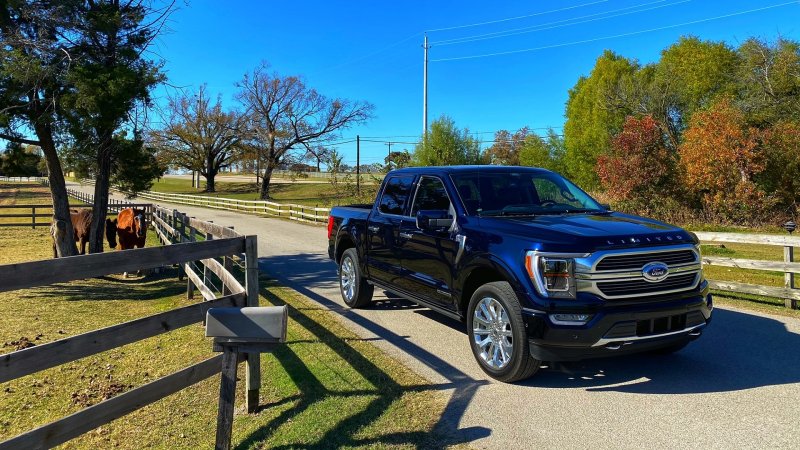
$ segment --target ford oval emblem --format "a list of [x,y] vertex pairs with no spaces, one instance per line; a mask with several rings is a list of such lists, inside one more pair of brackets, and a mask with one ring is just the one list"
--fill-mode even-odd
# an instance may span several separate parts
[[652,262],[645,265],[642,270],[642,274],[645,279],[650,282],[659,282],[667,278],[669,274],[669,268],[665,263],[661,262]]

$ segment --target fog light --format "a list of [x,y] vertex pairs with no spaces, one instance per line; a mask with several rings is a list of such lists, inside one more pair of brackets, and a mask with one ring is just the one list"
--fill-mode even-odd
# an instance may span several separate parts
[[706,299],[707,307],[710,309],[708,310],[713,310],[713,299],[711,294],[708,294]]
[[581,325],[586,323],[591,319],[592,315],[586,314],[553,314],[549,316],[553,323],[559,325]]

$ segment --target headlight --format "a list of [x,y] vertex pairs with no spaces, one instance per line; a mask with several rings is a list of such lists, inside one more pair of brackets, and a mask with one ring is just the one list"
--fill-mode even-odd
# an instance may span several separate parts
[[529,251],[526,255],[525,263],[526,269],[540,295],[547,298],[557,298],[574,299],[576,296],[576,291],[574,271],[574,259],[558,255],[544,254],[539,254],[533,251]]

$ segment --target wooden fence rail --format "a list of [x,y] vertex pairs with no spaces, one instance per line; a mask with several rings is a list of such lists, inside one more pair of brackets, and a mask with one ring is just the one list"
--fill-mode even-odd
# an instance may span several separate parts
[[[24,218],[29,220],[22,222],[0,222],[0,227],[30,227],[34,229],[38,226],[49,226],[52,215],[52,205],[44,204],[28,204],[26,205],[0,205],[0,220],[7,219],[19,219]],[[7,214],[3,212],[8,210],[25,210],[25,213],[13,213]],[[46,222],[42,221],[37,221],[37,218],[42,218],[44,217],[49,219]]]
[[728,281],[709,280],[709,284],[712,289],[731,292],[773,297],[784,299],[784,305],[788,308],[797,309],[800,302],[800,289],[794,284],[795,273],[800,273],[800,263],[794,262],[794,247],[800,247],[800,236],[741,233],[697,232],[698,237],[702,243],[737,243],[780,246],[784,247],[784,261],[772,261],[739,259],[720,257],[703,256],[702,261],[704,265],[728,267],[756,270],[784,272],[784,287],[758,285]]
[[[149,211],[159,210],[159,221],[153,224],[159,236],[174,236],[159,247],[69,257],[0,266],[0,292],[28,288],[117,273],[178,264],[191,276],[188,285],[206,293],[202,302],[48,343],[0,355],[0,383],[5,382],[203,321],[207,310],[212,307],[258,306],[258,277],[256,236],[241,236],[230,228],[189,218],[174,210],[168,223],[163,220],[166,209],[154,207]],[[38,449],[54,447],[102,425],[216,374],[221,370],[221,356],[216,356],[186,368],[0,443],[0,450]],[[247,355],[247,408],[249,412],[256,411],[260,384],[260,355]],[[233,272],[231,263],[236,258],[244,269],[244,287]],[[221,287],[214,289],[207,287],[213,274]],[[187,237],[202,231],[205,239],[197,242]],[[193,269],[198,264],[206,267],[201,278]],[[131,203],[117,205],[129,207]]]
[[[207,196],[192,194],[165,193],[150,191],[136,193],[136,197],[145,199],[185,205],[240,212],[249,214],[282,217],[298,221],[317,224],[326,223],[330,212],[330,208],[309,206],[297,204],[289,204],[258,200],[243,200],[212,196]],[[81,180],[81,183],[93,184],[93,180]],[[117,192],[125,193],[116,189],[111,188]]]

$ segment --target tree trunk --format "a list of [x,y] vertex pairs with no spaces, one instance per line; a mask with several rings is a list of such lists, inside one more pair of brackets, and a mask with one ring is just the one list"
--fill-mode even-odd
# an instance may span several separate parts
[[33,120],[34,130],[39,140],[41,148],[44,154],[48,170],[48,180],[52,199],[54,220],[64,224],[63,233],[55,233],[54,240],[55,256],[61,257],[77,255],[77,249],[74,238],[74,233],[70,216],[69,198],[66,189],[64,176],[63,172],[52,135],[52,129],[49,123],[41,123],[45,120]]
[[215,192],[215,175],[214,173],[210,173],[205,175],[206,179],[206,187],[205,192]]
[[109,134],[102,139],[98,153],[97,166],[98,171],[96,176],[95,183],[94,201],[89,243],[89,253],[99,253],[103,252],[104,245],[105,223],[109,199],[110,177],[112,146],[112,138]]
[[276,165],[272,162],[268,162],[262,177],[262,182],[260,192],[260,200],[270,200],[269,192],[271,176]]

